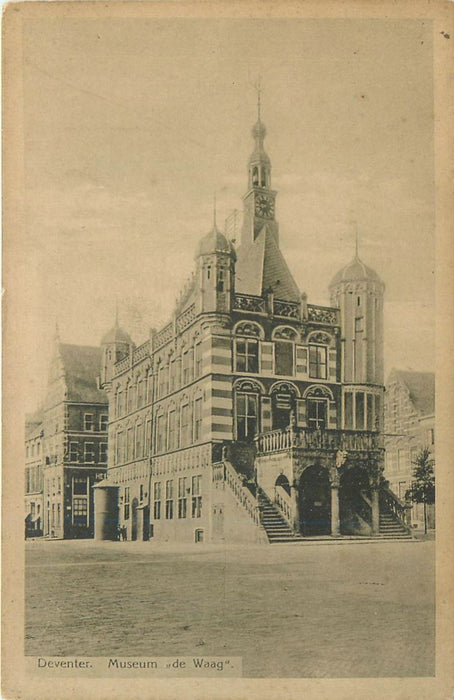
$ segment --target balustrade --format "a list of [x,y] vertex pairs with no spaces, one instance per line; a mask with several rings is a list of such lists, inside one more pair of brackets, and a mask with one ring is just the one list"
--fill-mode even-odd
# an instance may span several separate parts
[[149,355],[149,342],[148,340],[134,350],[133,355],[133,362],[135,363],[143,359]]
[[225,481],[233,493],[237,501],[245,510],[256,525],[260,525],[260,516],[257,499],[252,494],[247,487],[244,486],[242,478],[228,461],[213,463],[213,482]]
[[116,376],[120,374],[126,370],[130,367],[130,356],[128,355],[117,362],[116,361],[114,368],[114,372]]
[[393,491],[385,486],[381,486],[380,493],[381,508],[386,509],[394,514],[394,515],[408,530],[408,523],[409,513],[411,506],[404,503],[396,496]]
[[154,345],[154,349],[157,349],[168,342],[173,338],[173,323],[171,322],[157,333]]
[[331,325],[339,325],[338,313],[337,309],[330,307],[319,306],[307,304],[307,316],[309,321],[319,323]]
[[261,297],[253,295],[241,294],[234,294],[234,304],[233,308],[236,310],[252,312],[258,313],[262,313],[266,312],[265,300]]
[[292,501],[291,497],[283,487],[279,485],[275,486],[275,494],[274,501],[277,506],[287,521],[291,524],[292,522],[292,514],[293,510],[292,505]]
[[181,332],[194,321],[196,317],[195,309],[195,305],[194,303],[186,309],[181,315],[177,317],[177,328],[178,332]]
[[361,451],[372,451],[380,449],[379,434],[367,431],[361,432],[330,429],[321,430],[306,428],[289,428],[281,430],[276,430],[261,434],[256,437],[257,451],[262,454],[283,451],[294,448],[321,450],[338,450],[350,452]]

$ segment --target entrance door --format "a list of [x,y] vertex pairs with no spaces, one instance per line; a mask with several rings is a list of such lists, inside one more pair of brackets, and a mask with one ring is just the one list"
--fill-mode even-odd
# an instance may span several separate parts
[[300,528],[303,535],[306,536],[329,535],[331,532],[331,491],[328,472],[325,468],[315,465],[305,469],[301,477],[300,484],[299,498],[300,516]]
[[138,520],[138,498],[133,498],[131,506],[131,540],[137,540]]
[[282,387],[272,392],[272,426],[273,430],[281,429],[282,430],[287,428],[290,423],[290,413],[296,411],[296,402],[294,392],[289,388]]

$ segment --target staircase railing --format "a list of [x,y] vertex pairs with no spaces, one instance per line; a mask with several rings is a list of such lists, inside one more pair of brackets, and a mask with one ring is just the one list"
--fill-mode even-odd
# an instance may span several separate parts
[[245,510],[256,525],[260,525],[260,514],[258,501],[244,484],[242,479],[233,466],[229,461],[225,460],[224,461],[213,464],[213,481],[218,482],[223,481],[227,484],[234,495],[237,501]]
[[274,500],[275,504],[289,524],[292,524],[292,501],[290,496],[282,486],[278,485],[275,488],[275,493]]
[[401,501],[393,491],[388,486],[382,486],[380,489],[380,510],[386,510],[394,515],[408,532],[410,532],[409,522],[408,524],[409,516],[409,511],[411,510],[411,506]]
[[357,513],[369,526],[372,522],[372,503],[367,497],[365,493],[361,492],[356,500],[355,505]]

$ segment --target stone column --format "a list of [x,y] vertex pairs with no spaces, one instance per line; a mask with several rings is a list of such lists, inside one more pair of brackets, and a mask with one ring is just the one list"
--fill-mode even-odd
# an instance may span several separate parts
[[300,521],[299,523],[300,518],[299,507],[298,488],[295,483],[291,486],[292,506],[293,526],[296,532],[300,532]]
[[373,488],[371,493],[372,499],[371,497],[372,505],[372,536],[379,536],[379,492],[378,488]]
[[334,538],[340,536],[340,528],[339,505],[339,489],[338,485],[333,485],[335,486],[331,486],[331,534]]

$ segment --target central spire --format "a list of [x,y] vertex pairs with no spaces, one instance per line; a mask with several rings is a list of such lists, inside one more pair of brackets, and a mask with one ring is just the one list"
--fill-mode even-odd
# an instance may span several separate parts
[[252,135],[255,140],[255,148],[249,160],[249,187],[258,187],[268,189],[271,187],[271,165],[270,160],[264,149],[263,143],[266,135],[266,128],[261,119],[261,97],[262,91],[261,78],[260,75],[255,85],[257,93],[257,120],[252,129]]

